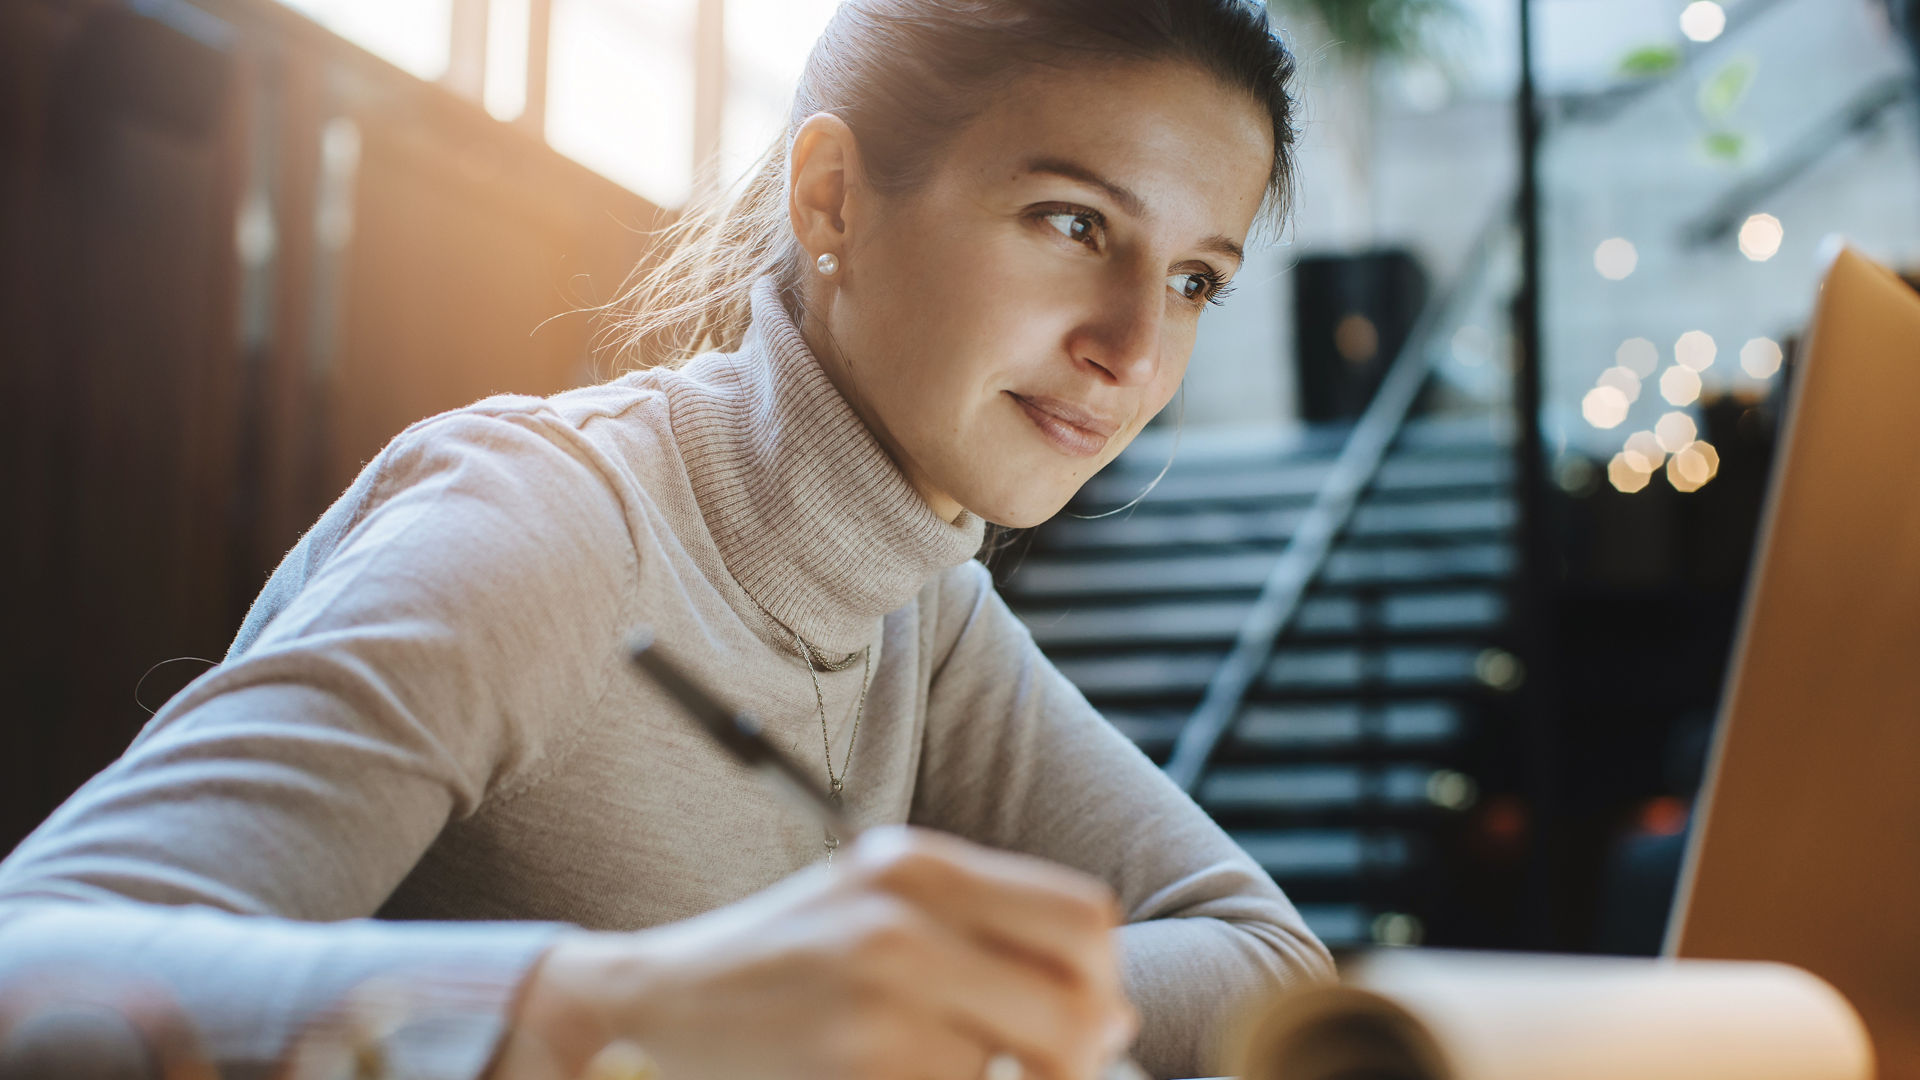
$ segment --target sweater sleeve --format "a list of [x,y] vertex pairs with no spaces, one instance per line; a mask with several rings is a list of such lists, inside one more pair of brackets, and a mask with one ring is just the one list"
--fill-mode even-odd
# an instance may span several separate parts
[[390,445],[327,516],[276,573],[234,651],[160,710],[119,759],[87,783],[0,864],[0,984],[49,968],[92,969],[156,982],[183,1006],[225,1075],[252,1075],[363,983],[463,986],[464,1010],[479,1022],[442,1028],[441,1066],[420,1075],[474,1076],[485,1064],[516,985],[559,928],[533,924],[409,924],[368,921],[446,824],[527,778],[565,727],[585,716],[615,666],[635,567],[628,518],[592,451],[550,411],[457,412],[417,426]]
[[1277,988],[1332,975],[1332,959],[1272,879],[1138,749],[1104,720],[1049,662],[994,589],[985,567],[973,562],[943,578],[938,605],[926,737],[913,813],[915,821],[1000,848],[1030,853],[1098,876],[1114,886],[1127,917],[1119,938],[1126,984],[1144,1022],[1134,1056],[1154,1076],[1197,1076],[1219,1067],[1220,1044],[1239,1012]]

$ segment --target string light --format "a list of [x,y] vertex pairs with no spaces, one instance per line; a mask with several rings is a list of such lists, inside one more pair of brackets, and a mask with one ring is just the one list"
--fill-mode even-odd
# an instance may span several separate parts
[[1594,262],[1599,273],[1608,280],[1619,281],[1631,275],[1637,267],[1638,259],[1637,249],[1629,240],[1616,237],[1604,241],[1595,249]]
[[1675,358],[1677,363],[1698,372],[1704,371],[1711,366],[1717,356],[1717,344],[1711,336],[1703,331],[1693,330],[1682,334],[1675,344]]
[[1596,385],[1603,387],[1611,387],[1620,391],[1626,398],[1629,403],[1637,401],[1642,391],[1642,378],[1630,369],[1620,366],[1605,369],[1596,380]]
[[1630,401],[1622,391],[1612,386],[1599,386],[1589,391],[1582,399],[1582,416],[1594,427],[1605,430],[1614,428],[1623,422],[1629,411]]
[[1702,487],[1716,475],[1719,465],[1718,454],[1711,445],[1703,441],[1695,441],[1676,452],[1668,463],[1666,471],[1669,482],[1677,491],[1692,492]]
[[1683,34],[1692,41],[1703,43],[1715,40],[1724,32],[1727,21],[1725,10],[1713,0],[1698,0],[1685,8],[1679,21]]
[[1657,368],[1659,361],[1659,351],[1655,343],[1645,337],[1635,337],[1627,340],[1620,345],[1615,354],[1616,363],[1632,372],[1641,379],[1651,377]]
[[1690,367],[1677,365],[1667,369],[1662,375],[1660,381],[1661,395],[1668,403],[1678,407],[1688,406],[1698,399],[1702,386],[1699,374]]
[[1482,327],[1470,324],[1460,327],[1451,338],[1453,360],[1463,366],[1476,367],[1484,364],[1491,355],[1494,341],[1488,331]]
[[1666,451],[1653,431],[1642,430],[1635,432],[1627,438],[1622,452],[1628,462],[1639,471],[1650,474],[1661,467],[1666,458]]
[[1634,460],[1629,460],[1628,454],[1624,451],[1614,456],[1608,465],[1608,477],[1611,484],[1619,491],[1630,494],[1637,492],[1646,487],[1650,480],[1651,472],[1637,467],[1638,454]]
[[1753,379],[1766,379],[1777,373],[1783,362],[1783,351],[1779,344],[1768,338],[1760,337],[1748,341],[1742,348],[1740,355],[1741,368]]
[[1690,415],[1684,412],[1675,411],[1664,414],[1656,423],[1654,432],[1659,445],[1669,453],[1677,453],[1696,441],[1698,434],[1697,425]]
[[1748,218],[1741,228],[1738,241],[1741,252],[1752,261],[1767,261],[1777,254],[1784,240],[1784,228],[1779,219],[1770,214],[1758,213]]

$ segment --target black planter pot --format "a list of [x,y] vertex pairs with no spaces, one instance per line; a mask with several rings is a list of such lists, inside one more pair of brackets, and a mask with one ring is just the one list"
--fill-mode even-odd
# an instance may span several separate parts
[[1299,413],[1304,420],[1327,421],[1357,417],[1364,411],[1427,301],[1428,276],[1414,255],[1405,249],[1390,248],[1346,254],[1303,257],[1294,272]]

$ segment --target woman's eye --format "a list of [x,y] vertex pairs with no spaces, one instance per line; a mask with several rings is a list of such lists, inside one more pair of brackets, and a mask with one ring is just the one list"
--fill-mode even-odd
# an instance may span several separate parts
[[1094,239],[1094,231],[1097,225],[1096,221],[1090,214],[1075,212],[1060,212],[1046,215],[1048,221],[1064,236],[1079,243],[1087,244]]
[[1206,298],[1211,282],[1203,275],[1187,273],[1171,275],[1168,280],[1171,287],[1186,300],[1200,300]]

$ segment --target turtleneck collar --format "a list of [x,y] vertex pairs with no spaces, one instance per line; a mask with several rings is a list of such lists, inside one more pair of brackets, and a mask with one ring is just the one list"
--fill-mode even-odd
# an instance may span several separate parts
[[751,324],[737,352],[703,354],[663,383],[672,400],[671,422],[699,507],[726,567],[752,600],[824,653],[845,653],[871,643],[877,618],[905,604],[935,573],[967,561],[981,546],[985,522],[967,511],[950,523],[931,510],[831,381],[799,333],[771,275],[751,286]]

